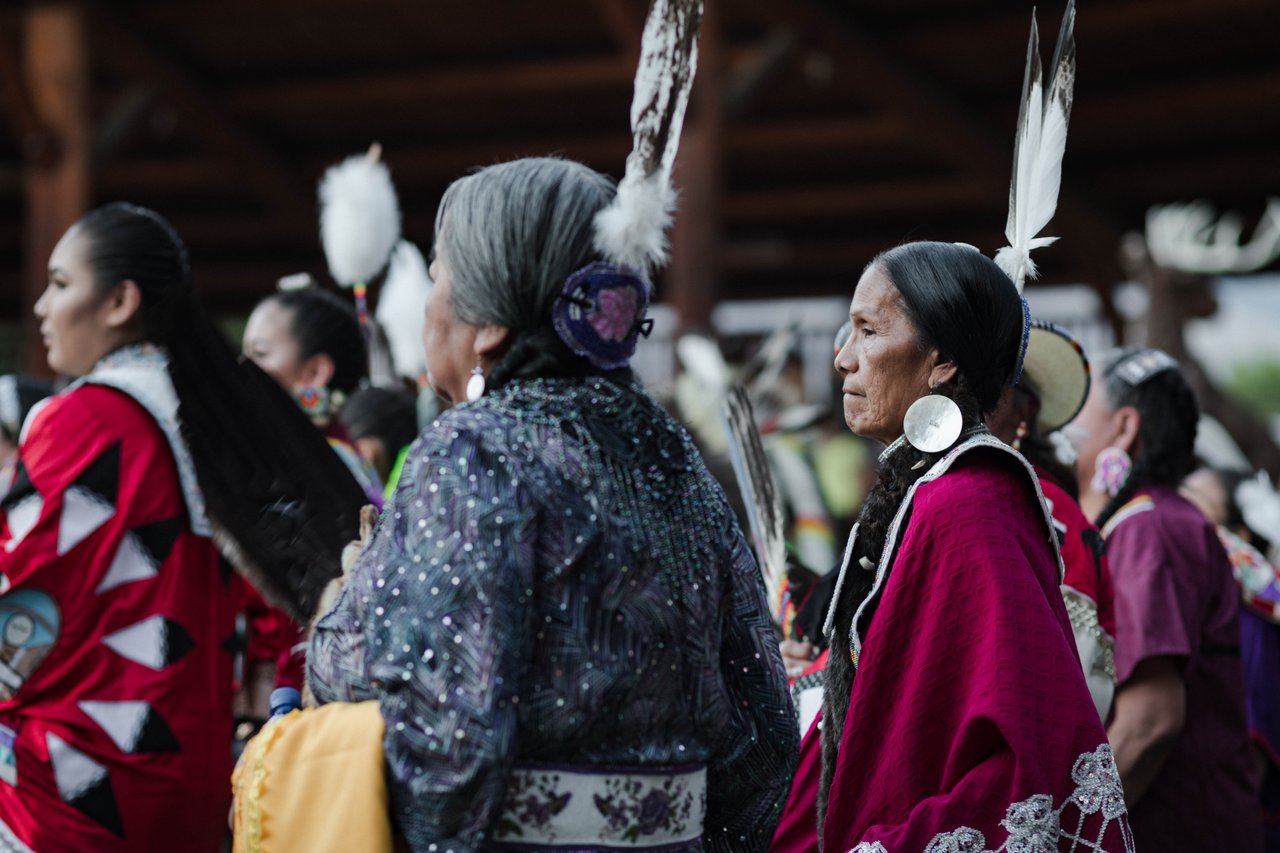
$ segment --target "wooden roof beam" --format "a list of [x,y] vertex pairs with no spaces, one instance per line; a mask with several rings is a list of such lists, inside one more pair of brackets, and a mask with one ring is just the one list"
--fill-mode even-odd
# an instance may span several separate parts
[[[572,97],[574,93],[618,89],[631,92],[637,63],[633,56],[601,55],[585,57],[569,57],[507,63],[367,74],[245,85],[224,93],[225,101],[239,113],[277,115],[283,110],[323,113],[347,111],[355,104],[365,111],[381,108],[428,108],[468,98],[487,97],[517,98],[538,95]],[[725,48],[726,62],[736,65],[755,56],[754,47]]]
[[614,41],[621,55],[632,59],[633,63],[639,55],[644,25],[644,12],[625,0],[593,0],[596,9]]
[[496,94],[513,97],[555,93],[569,98],[575,92],[629,86],[634,79],[635,62],[618,54],[591,57],[559,58],[516,63],[440,68],[420,71],[379,73],[356,76],[348,74],[332,79],[313,77],[306,80],[248,85],[225,93],[226,102],[237,111],[248,114],[278,114],[283,106],[290,110],[311,111],[342,111],[357,103],[365,110],[380,108],[410,108],[428,101],[438,103]]
[[1001,196],[983,181],[972,177],[939,179],[908,179],[870,184],[806,187],[789,186],[770,189],[733,192],[726,200],[724,215],[727,220],[734,223],[761,221],[821,219],[944,209],[998,207]]
[[315,231],[316,205],[314,192],[307,183],[292,178],[287,164],[236,119],[234,115],[195,82],[187,71],[147,41],[113,8],[109,13],[96,13],[93,25],[97,38],[112,49],[102,51],[103,60],[123,77],[151,82],[163,93],[200,138],[235,167],[238,185],[259,196],[266,205],[269,216],[282,226]]
[[[436,145],[420,148],[388,148],[383,155],[399,185],[449,180],[474,167],[518,157],[559,153],[619,175],[633,141],[623,128],[613,133],[584,136],[567,135],[496,140],[484,139],[464,144]],[[731,154],[745,157],[772,156],[812,151],[898,143],[907,140],[907,124],[897,117],[880,115],[861,117],[834,116],[736,125],[723,142]],[[199,191],[223,191],[235,186],[236,165],[210,157],[196,156],[170,159],[141,158],[113,159],[101,164],[98,185],[104,193]],[[332,163],[332,158],[309,157],[294,167],[317,176]],[[4,172],[0,168],[0,190],[4,185]]]
[[[1077,37],[1105,38],[1148,37],[1159,29],[1177,26],[1193,27],[1218,23],[1230,15],[1255,13],[1262,14],[1275,6],[1266,0],[1126,0],[1107,4],[1092,4],[1077,23]],[[931,25],[927,21],[904,37],[910,44],[912,51],[921,55],[931,53],[947,55],[971,50],[974,43],[990,43],[1010,39],[1025,42],[1030,15],[1021,11],[969,17],[966,21],[951,19]],[[1041,38],[1051,37],[1046,29]]]

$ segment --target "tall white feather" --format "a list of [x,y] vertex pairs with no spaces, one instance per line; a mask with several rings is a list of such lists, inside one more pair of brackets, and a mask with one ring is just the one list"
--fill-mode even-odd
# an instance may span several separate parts
[[666,263],[668,246],[666,233],[674,214],[676,195],[671,183],[671,175],[697,61],[697,40],[703,10],[702,0],[654,0],[645,25],[631,111],[633,146],[615,200],[595,218],[595,247],[607,260],[647,272]]
[[409,241],[401,240],[395,248],[390,260],[386,277],[379,296],[376,317],[387,338],[396,373],[401,376],[415,379],[424,374],[427,367],[423,339],[423,330],[426,304],[433,284],[429,275],[427,265],[419,249]]
[[1010,244],[996,253],[995,261],[1010,277],[1021,292],[1026,279],[1037,276],[1037,269],[1030,256],[1031,251],[1052,244],[1058,238],[1037,236],[1051,220],[1057,206],[1076,68],[1076,55],[1073,31],[1076,5],[1071,0],[1064,14],[1047,86],[1043,83],[1039,52],[1037,26],[1033,15],[1021,105],[1015,141],[1014,164],[1005,234]]
[[328,169],[319,184],[321,238],[330,273],[339,285],[349,288],[358,283],[366,283],[381,271],[400,237],[401,217],[396,194],[387,167],[378,159],[379,149],[375,145],[367,155],[355,155]]

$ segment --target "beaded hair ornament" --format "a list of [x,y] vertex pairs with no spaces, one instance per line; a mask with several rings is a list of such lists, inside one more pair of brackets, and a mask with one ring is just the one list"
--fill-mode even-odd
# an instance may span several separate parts
[[703,12],[702,0],[653,0],[645,25],[631,111],[633,147],[613,201],[595,219],[594,247],[603,259],[571,274],[555,304],[553,318],[555,329],[571,350],[600,369],[616,369],[627,365],[640,334],[647,334],[652,322],[644,318],[652,290],[648,273],[666,263],[668,248],[666,233],[674,215],[676,194],[671,184],[671,175],[697,62],[697,39]]
[[1031,327],[1030,310],[1023,293],[1025,281],[1037,276],[1037,268],[1030,256],[1032,250],[1053,244],[1058,237],[1038,235],[1055,213],[1061,182],[1061,171],[1076,74],[1076,51],[1074,39],[1075,2],[1070,0],[1063,17],[1046,85],[1040,61],[1037,24],[1033,13],[1019,117],[1015,137],[1014,163],[1005,233],[1009,244],[996,253],[994,260],[1013,282],[1020,297],[1024,316],[1023,335],[1012,384],[1020,379]]
[[1110,368],[1109,373],[1119,378],[1132,388],[1136,388],[1158,375],[1167,371],[1179,369],[1178,361],[1164,351],[1156,349],[1142,349],[1122,358]]

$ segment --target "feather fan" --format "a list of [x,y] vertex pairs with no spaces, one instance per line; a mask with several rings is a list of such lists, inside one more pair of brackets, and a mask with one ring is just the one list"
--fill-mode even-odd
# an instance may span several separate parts
[[423,341],[423,329],[426,305],[432,285],[425,260],[416,245],[403,239],[397,245],[391,257],[386,277],[381,289],[375,315],[388,340],[393,364],[398,375],[414,379],[424,376],[427,367]]
[[1064,14],[1047,85],[1042,78],[1036,21],[1033,14],[1020,112],[1015,139],[1014,165],[1005,235],[1010,244],[996,253],[995,261],[1021,291],[1025,280],[1037,276],[1036,264],[1030,258],[1030,251],[1053,243],[1058,238],[1037,236],[1052,218],[1057,205],[1076,70],[1076,52],[1073,32],[1076,4],[1071,0]]
[[729,440],[728,444],[731,462],[743,500],[764,583],[769,610],[775,621],[781,625],[784,618],[783,585],[786,575],[785,517],[782,510],[781,501],[756,423],[746,388],[736,383],[728,392],[722,405],[722,417]]
[[646,272],[665,264],[668,247],[666,233],[674,214],[676,195],[670,179],[697,62],[697,41],[703,10],[702,0],[654,0],[645,25],[631,111],[633,147],[614,201],[596,217],[595,247],[609,261]]
[[375,144],[366,155],[353,155],[327,170],[319,185],[321,238],[330,273],[339,285],[348,288],[367,283],[381,271],[400,237],[401,217],[395,190],[386,165],[380,161],[380,147]]

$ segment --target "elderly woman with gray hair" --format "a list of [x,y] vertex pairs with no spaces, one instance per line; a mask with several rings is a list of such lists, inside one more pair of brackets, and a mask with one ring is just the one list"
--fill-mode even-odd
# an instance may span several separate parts
[[311,684],[320,702],[377,699],[387,729],[384,743],[393,822],[413,850],[598,848],[765,849],[788,787],[798,744],[784,676],[756,565],[723,495],[687,435],[639,385],[626,365],[645,322],[650,285],[641,273],[604,261],[592,242],[596,216],[616,195],[612,181],[575,162],[530,158],[489,167],[452,184],[439,208],[425,338],[433,389],[453,406],[423,432],[410,452],[400,486],[332,610],[317,623],[309,658]]

